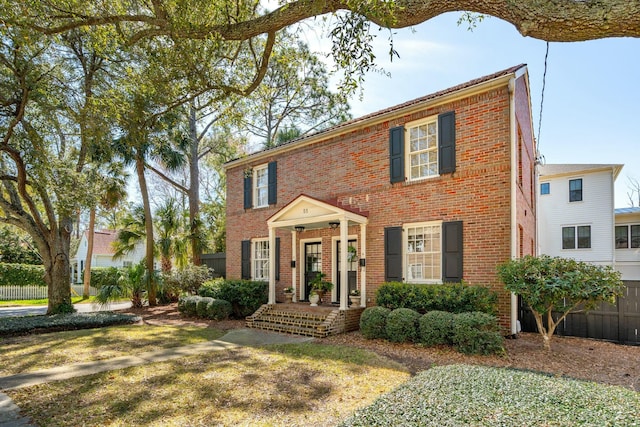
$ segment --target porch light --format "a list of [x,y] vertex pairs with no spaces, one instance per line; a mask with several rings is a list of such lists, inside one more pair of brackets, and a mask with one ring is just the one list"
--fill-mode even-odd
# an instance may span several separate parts
[[340,224],[339,222],[329,222],[329,227],[330,225],[331,229],[335,229],[334,230],[338,228]]
[[296,232],[300,232],[299,233],[304,231],[305,227],[303,226],[295,226],[294,228]]

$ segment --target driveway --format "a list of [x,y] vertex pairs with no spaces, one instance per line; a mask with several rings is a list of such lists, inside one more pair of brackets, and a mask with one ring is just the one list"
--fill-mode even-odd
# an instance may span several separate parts
[[[46,314],[47,306],[33,306],[11,307],[0,307],[0,317],[5,317],[35,315],[41,315]],[[106,311],[127,309],[131,307],[131,302],[124,302],[122,303],[113,303],[102,306],[98,304],[75,304],[74,306],[78,312],[85,312]]]

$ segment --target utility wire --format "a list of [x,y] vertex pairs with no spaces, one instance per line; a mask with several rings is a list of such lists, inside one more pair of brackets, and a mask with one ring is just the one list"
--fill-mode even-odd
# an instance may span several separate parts
[[541,132],[542,117],[543,109],[544,95],[546,83],[547,65],[548,56],[549,52],[549,42],[546,42],[546,51],[544,61],[544,68],[542,84],[542,88],[540,106],[539,120],[537,136],[538,136],[537,141],[537,151],[540,152]]

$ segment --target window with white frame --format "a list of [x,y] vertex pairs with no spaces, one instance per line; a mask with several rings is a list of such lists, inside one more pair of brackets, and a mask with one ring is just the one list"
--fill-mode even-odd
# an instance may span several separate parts
[[267,239],[252,240],[252,280],[269,280],[269,243]]
[[253,179],[254,179],[253,184],[253,207],[263,207],[268,206],[268,165],[266,164],[261,166],[254,168]]
[[621,225],[615,226],[615,245],[616,249],[640,248],[640,224],[634,224],[632,225]]
[[410,167],[408,175],[410,180],[417,180],[439,175],[438,162],[438,122],[437,117],[432,117],[427,119],[408,124],[407,127],[407,148],[406,152],[407,158],[406,164]]
[[436,283],[440,282],[442,277],[441,234],[441,230],[442,226],[441,222],[428,222],[426,223],[407,224],[404,232],[405,268],[406,281],[414,283]]

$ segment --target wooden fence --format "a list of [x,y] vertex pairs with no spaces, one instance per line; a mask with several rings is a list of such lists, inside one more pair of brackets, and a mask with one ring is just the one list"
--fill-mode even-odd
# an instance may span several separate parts
[[[47,292],[47,287],[41,286],[0,286],[0,300],[18,300],[41,299],[45,299],[48,297]],[[83,291],[83,285],[71,285],[71,290],[72,296],[76,295],[82,295]],[[97,293],[96,288],[90,287],[90,295],[94,297]]]
[[213,276],[226,278],[226,253],[214,253],[210,254],[201,254],[202,265],[206,265],[214,270]]
[[[640,281],[625,281],[626,288],[622,296],[617,299],[616,304],[601,303],[597,308],[586,313],[571,313],[558,327],[556,333],[560,335],[599,339],[616,342],[621,344],[640,345]],[[526,332],[538,332],[533,316],[528,309],[521,304],[520,315],[522,330]]]

